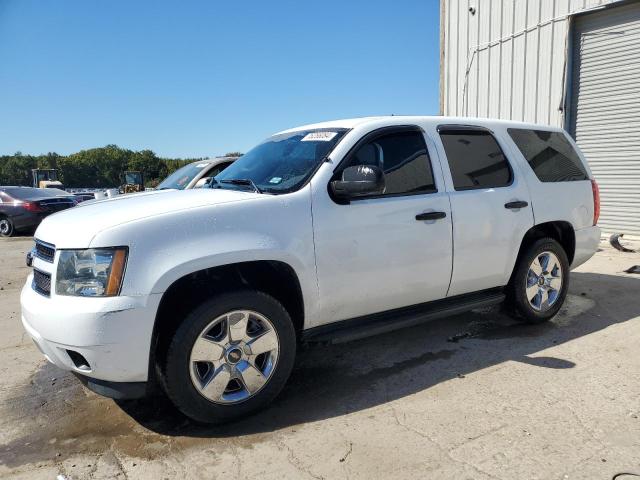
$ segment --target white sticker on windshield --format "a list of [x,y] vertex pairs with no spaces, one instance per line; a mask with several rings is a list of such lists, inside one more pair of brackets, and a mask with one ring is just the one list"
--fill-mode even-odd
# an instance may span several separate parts
[[329,141],[333,139],[337,134],[337,132],[325,131],[320,131],[314,132],[309,133],[300,140],[302,141]]
[[269,181],[269,183],[273,184],[277,184],[281,182],[282,180],[282,178],[280,177],[272,177]]
[[203,168],[207,166],[209,164],[207,163],[201,163],[194,166],[197,168]]

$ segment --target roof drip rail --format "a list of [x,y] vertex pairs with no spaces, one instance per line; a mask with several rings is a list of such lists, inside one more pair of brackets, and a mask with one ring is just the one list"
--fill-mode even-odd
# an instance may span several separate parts
[[437,132],[456,131],[476,131],[489,133],[493,135],[494,133],[492,130],[486,127],[478,125],[458,124],[441,124],[437,126]]

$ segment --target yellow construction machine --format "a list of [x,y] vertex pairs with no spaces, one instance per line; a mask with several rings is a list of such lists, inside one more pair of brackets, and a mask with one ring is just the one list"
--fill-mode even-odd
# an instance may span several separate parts
[[32,184],[34,188],[57,188],[63,190],[64,188],[63,184],[58,180],[57,170],[53,169],[32,169],[32,176],[33,184]]
[[124,183],[120,187],[120,193],[126,194],[131,193],[141,192],[145,190],[143,173],[139,171],[125,171],[124,174]]

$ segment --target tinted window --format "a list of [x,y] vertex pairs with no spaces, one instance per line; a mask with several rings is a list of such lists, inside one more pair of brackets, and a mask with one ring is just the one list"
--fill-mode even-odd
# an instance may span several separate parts
[[206,173],[206,177],[214,177],[216,176],[225,169],[233,163],[234,162],[225,162],[217,165],[211,169]]
[[381,168],[385,174],[385,195],[436,191],[429,157],[422,133],[410,131],[405,131],[384,135],[376,138],[359,147],[349,162],[349,166],[364,165],[372,165]]
[[211,184],[212,178],[216,176],[233,162],[227,162],[216,165],[207,171],[196,183],[193,187],[194,189],[205,188],[210,188]]
[[509,129],[508,132],[540,181],[545,182],[574,181],[588,179],[586,171],[577,153],[564,134],[558,132],[518,129]]
[[512,180],[512,174],[507,160],[499,145],[491,134],[483,131],[454,130],[440,132],[440,134],[447,157],[455,189],[460,190],[501,187],[509,185]]

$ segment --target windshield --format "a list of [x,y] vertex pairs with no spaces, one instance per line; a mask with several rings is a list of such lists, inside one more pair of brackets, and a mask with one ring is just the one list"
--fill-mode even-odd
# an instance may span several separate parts
[[[313,129],[277,135],[271,137],[248,152],[215,177],[216,182],[212,182],[212,188],[224,188],[246,190],[257,190],[270,193],[285,193],[297,190],[308,180],[320,164],[333,149],[344,135],[348,129]],[[244,180],[243,185],[239,182],[228,183],[235,180]]]
[[157,188],[158,190],[165,189],[176,189],[180,190],[185,189],[188,184],[205,168],[209,165],[209,162],[195,162],[182,167],[175,171],[159,184]]

